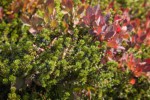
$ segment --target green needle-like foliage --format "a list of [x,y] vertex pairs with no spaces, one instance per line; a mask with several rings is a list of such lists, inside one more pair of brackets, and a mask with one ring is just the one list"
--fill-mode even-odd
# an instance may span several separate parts
[[[139,99],[148,100],[150,99],[150,81],[147,75],[149,73],[149,69],[144,70],[132,69],[132,64],[139,65],[143,61],[147,62],[145,66],[150,67],[149,59],[150,57],[150,43],[146,36],[150,36],[148,33],[149,31],[149,26],[145,26],[144,22],[149,21],[147,16],[149,9],[149,0],[145,1],[141,0],[131,1],[133,0],[112,0],[110,3],[110,0],[0,0],[0,99],[3,100],[45,100],[91,100],[128,99],[135,100]],[[134,24],[135,19],[142,21],[131,33],[130,26],[124,22],[118,22],[119,28],[113,24],[116,20],[116,15],[124,17],[123,13],[128,8],[130,8],[128,13],[130,18],[130,24]],[[117,27],[116,32],[114,35],[110,34],[101,33],[103,29],[98,29],[105,26],[111,30],[110,26]],[[127,31],[129,36],[121,35],[115,35],[118,34],[127,34],[123,31],[124,26],[129,26]],[[137,33],[139,28],[143,31],[142,36]],[[97,16],[102,20],[99,23]],[[123,59],[124,55],[127,55],[126,59]],[[143,3],[145,4],[143,8],[141,8]],[[124,48],[126,49],[117,49],[120,47]],[[140,62],[135,63],[136,59]],[[146,32],[142,30],[143,26]],[[100,8],[96,5],[100,4]],[[135,41],[131,40],[135,37]],[[95,11],[91,9],[97,9]],[[127,61],[131,59],[131,61]]]

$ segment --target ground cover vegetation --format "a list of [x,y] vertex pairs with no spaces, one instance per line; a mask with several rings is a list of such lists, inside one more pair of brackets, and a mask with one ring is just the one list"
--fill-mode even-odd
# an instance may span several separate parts
[[32,100],[36,99],[41,100],[99,100],[120,99],[135,100],[139,99],[148,100],[150,99],[150,0],[0,0],[0,99],[3,100],[7,99],[10,100]]

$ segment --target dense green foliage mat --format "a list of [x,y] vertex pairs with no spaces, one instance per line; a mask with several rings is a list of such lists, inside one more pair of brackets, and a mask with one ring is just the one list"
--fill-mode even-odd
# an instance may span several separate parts
[[41,100],[96,100],[123,99],[128,100],[132,99],[135,100],[139,99],[146,100],[150,100],[150,0],[0,0],[0,100],[35,100],[33,99]]

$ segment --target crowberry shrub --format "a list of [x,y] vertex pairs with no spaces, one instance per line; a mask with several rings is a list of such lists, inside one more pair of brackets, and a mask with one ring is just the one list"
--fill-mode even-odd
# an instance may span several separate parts
[[59,100],[76,99],[94,100],[101,99],[149,99],[150,97],[149,79],[150,79],[149,73],[150,69],[150,11],[149,7],[150,3],[149,0],[141,0],[137,1],[125,0],[124,1],[118,0],[112,0],[111,2],[108,0],[33,0],[10,0],[4,1],[0,1],[0,89],[0,99],[12,99],[16,100],[23,99],[45,99]]

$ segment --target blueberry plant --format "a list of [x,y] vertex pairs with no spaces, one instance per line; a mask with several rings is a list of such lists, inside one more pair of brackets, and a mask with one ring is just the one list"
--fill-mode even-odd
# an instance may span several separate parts
[[49,100],[85,100],[118,99],[142,99],[146,100],[150,99],[150,23],[150,0],[80,0],[6,0],[0,0],[0,99],[17,100],[28,100],[32,99]]

